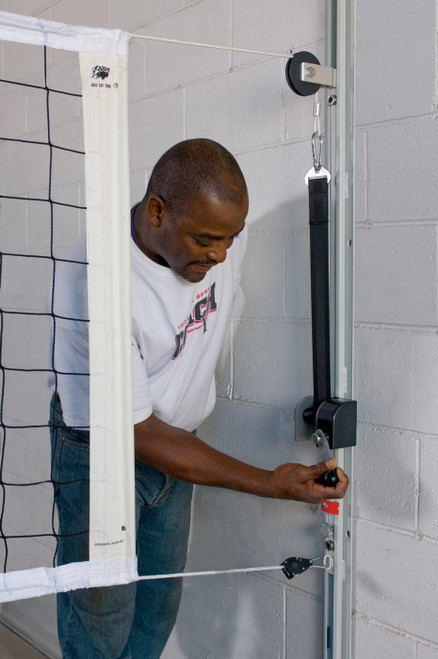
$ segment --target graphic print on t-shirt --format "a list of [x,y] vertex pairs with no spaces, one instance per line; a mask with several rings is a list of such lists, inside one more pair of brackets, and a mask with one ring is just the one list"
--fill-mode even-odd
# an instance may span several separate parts
[[196,296],[196,302],[193,307],[189,316],[182,321],[178,328],[178,332],[175,337],[176,345],[175,351],[171,359],[174,360],[180,355],[185,346],[188,333],[203,328],[204,334],[207,330],[207,322],[209,314],[217,310],[217,305],[215,297],[215,291],[216,283],[213,284],[197,295]]

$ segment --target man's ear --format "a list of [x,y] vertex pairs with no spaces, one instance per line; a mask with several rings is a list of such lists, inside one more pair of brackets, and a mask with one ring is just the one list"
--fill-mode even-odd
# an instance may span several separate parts
[[147,202],[147,211],[148,219],[152,227],[158,227],[161,225],[162,215],[164,208],[164,202],[161,197],[151,194]]

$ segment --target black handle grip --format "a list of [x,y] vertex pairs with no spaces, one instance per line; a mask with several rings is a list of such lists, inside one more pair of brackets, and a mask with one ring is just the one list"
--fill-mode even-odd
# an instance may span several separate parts
[[331,470],[326,472],[316,479],[315,478],[315,482],[324,486],[325,487],[335,487],[339,481],[337,474],[337,469]]

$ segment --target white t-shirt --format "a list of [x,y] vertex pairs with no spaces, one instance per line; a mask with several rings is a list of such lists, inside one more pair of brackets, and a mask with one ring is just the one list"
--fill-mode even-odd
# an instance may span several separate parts
[[[247,233],[245,229],[228,250],[226,260],[209,270],[201,282],[191,283],[178,276],[170,269],[151,261],[132,241],[131,254],[132,288],[132,347],[134,424],[144,420],[153,413],[167,423],[192,431],[211,413],[215,403],[215,371],[222,345],[227,332],[234,299],[239,287],[241,264],[246,245]],[[86,279],[86,266],[70,263],[60,263],[57,267],[55,282],[54,313],[65,318],[56,320],[54,363],[56,370],[74,375],[57,375],[57,389],[61,399],[65,424],[75,427],[89,427],[89,378],[81,373],[88,373],[88,337]],[[72,252],[70,259],[85,261],[85,244],[83,240]],[[54,390],[54,379],[50,384]]]

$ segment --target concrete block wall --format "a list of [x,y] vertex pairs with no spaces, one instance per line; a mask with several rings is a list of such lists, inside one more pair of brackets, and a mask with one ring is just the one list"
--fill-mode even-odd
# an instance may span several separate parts
[[[438,431],[433,401],[437,378],[437,162],[436,151],[437,123],[436,0],[402,0],[396,5],[386,0],[377,6],[358,1],[356,152],[356,397],[359,402],[360,425],[355,464],[355,548],[354,657],[380,656],[425,659],[438,658],[434,564],[438,550],[438,527],[435,510]],[[288,459],[311,463],[316,459],[313,447],[293,442],[293,410],[299,399],[311,393],[307,207],[304,173],[310,168],[313,99],[296,97],[285,84],[283,60],[131,39],[130,52],[130,146],[132,202],[141,198],[152,165],[166,148],[185,137],[204,136],[219,140],[236,155],[247,178],[251,198],[249,248],[242,279],[247,301],[232,323],[229,355],[223,358],[218,376],[218,404],[200,433],[212,444],[254,464],[272,467]],[[322,578],[316,569],[289,583],[279,574],[216,577],[187,580],[177,627],[164,654],[165,659],[318,658],[322,656]],[[2,9],[71,23],[123,29],[152,35],[272,50],[307,49],[324,59],[325,1],[281,0],[255,5],[248,0],[94,0],[3,0]],[[275,564],[290,555],[316,556],[321,552],[320,515],[313,506],[264,500],[220,490],[200,488],[196,492],[188,569],[192,570]],[[53,598],[15,603],[1,610],[3,615],[56,655]],[[47,220],[42,209],[36,222],[27,212],[25,228],[1,235],[11,249],[47,249]],[[36,109],[41,102],[33,93],[22,102],[19,89],[10,103],[15,112],[2,112],[13,131],[41,132]],[[83,201],[83,189],[76,163],[62,162],[57,189],[63,200]],[[43,186],[39,172],[21,157],[17,175],[3,146],[0,153],[5,179],[13,187],[25,171],[33,190]],[[54,130],[75,148],[81,143],[79,107],[59,108],[65,119]],[[53,81],[77,84],[70,54],[56,51],[51,58]],[[55,239],[60,250],[81,233],[81,218],[70,217]],[[19,47],[10,44],[3,50],[2,65],[14,77]],[[35,55],[31,47],[20,59],[20,66],[34,67]],[[23,340],[44,330],[22,327]],[[44,394],[39,391],[38,408],[46,410]],[[27,295],[27,304],[39,304],[35,295]],[[7,329],[19,341],[15,328]]]
[[[307,205],[304,175],[311,165],[312,99],[297,98],[286,85],[283,59],[132,40],[130,58],[130,149],[132,202],[144,194],[146,180],[155,161],[172,144],[187,137],[204,136],[219,140],[236,155],[247,178],[251,198],[249,251],[242,277],[247,301],[232,323],[229,356],[224,358],[218,376],[219,397],[216,411],[199,433],[217,447],[251,463],[272,468],[285,461],[315,462],[315,448],[294,443],[293,412],[296,403],[311,391]],[[281,572],[263,575],[227,576],[187,581],[178,623],[164,656],[168,658],[276,657],[299,656],[317,659],[321,656],[322,630],[322,573],[315,569],[289,583]],[[268,50],[311,49],[321,56],[324,48],[324,0],[305,6],[301,0],[280,0],[255,8],[249,0],[146,1],[97,0],[93,3],[67,0],[4,0],[2,9],[70,23],[119,28],[152,35]],[[197,489],[188,569],[197,570],[279,564],[289,555],[318,556],[321,552],[320,515],[315,507],[301,504],[269,501],[225,491]],[[53,598],[43,608],[40,600],[14,603],[2,608],[3,618],[13,622],[56,656]],[[32,189],[44,188],[43,170],[22,159],[3,171],[5,185],[16,186],[21,171]],[[76,162],[60,163],[57,189],[62,198],[84,199]],[[44,128],[36,117],[39,100],[35,95],[24,108],[17,98],[10,101],[21,110],[7,116],[23,130],[36,135]],[[77,84],[70,53],[52,52],[50,72],[52,85]],[[60,141],[80,146],[78,107],[59,108],[63,121],[55,127]],[[17,45],[4,46],[4,65],[11,77],[35,66],[35,55],[30,48],[17,63]],[[69,218],[55,243],[60,246],[73,242],[82,229],[79,220]],[[37,243],[44,249],[48,232],[40,227]],[[35,226],[30,220],[26,227],[32,248]],[[13,231],[6,238],[14,243]]]
[[438,488],[436,478],[438,430],[435,401],[438,377],[437,305],[437,224],[438,218],[437,145],[437,3],[433,0],[414,3],[404,0],[395,6],[389,1],[377,4],[358,2],[356,100],[356,330],[356,396],[359,402],[359,435],[355,458],[355,520],[356,574],[354,610],[354,655],[356,659],[378,656],[424,659],[438,656],[436,565],[438,559],[437,502]]

